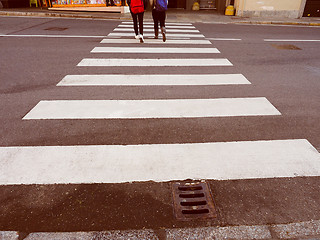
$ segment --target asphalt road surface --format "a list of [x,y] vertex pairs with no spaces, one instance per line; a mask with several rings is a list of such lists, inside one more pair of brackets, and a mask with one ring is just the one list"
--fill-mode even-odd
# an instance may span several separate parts
[[[48,231],[91,231],[131,229],[276,224],[316,220],[320,219],[320,41],[320,28],[314,27],[167,23],[167,41],[163,44],[161,34],[158,40],[153,39],[152,25],[145,24],[145,43],[141,44],[135,39],[130,22],[70,19],[0,17],[0,230],[29,232]],[[188,221],[177,220],[173,206],[173,183],[194,183],[203,179],[209,186],[215,210],[209,209],[210,217],[206,211],[182,214]],[[206,209],[206,205],[199,203],[194,209]],[[200,196],[191,201],[199,202]],[[193,194],[199,190],[192,188]]]

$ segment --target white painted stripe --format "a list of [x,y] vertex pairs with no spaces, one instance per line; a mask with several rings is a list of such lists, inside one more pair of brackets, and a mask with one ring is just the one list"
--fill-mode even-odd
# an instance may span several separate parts
[[212,74],[190,75],[123,75],[104,75],[68,75],[63,78],[56,86],[137,86],[160,85],[220,85],[243,84],[252,84],[241,74]]
[[34,37],[52,38],[104,38],[108,36],[90,36],[74,35],[10,35],[0,34],[0,37],[32,37],[36,38]]
[[45,101],[40,101],[23,119],[27,120],[30,119],[128,119],[151,118],[182,118],[205,117],[219,117],[242,116],[282,115],[266,98],[259,97],[257,98],[232,98],[210,99],[181,99],[159,100],[67,100]]
[[96,47],[90,52],[93,53],[190,53],[188,54],[196,53],[209,53],[207,54],[214,53],[221,53],[215,48],[176,48],[170,47],[172,48],[162,47]]
[[[192,26],[192,24],[190,23],[176,23],[166,22],[166,24],[164,25],[169,26]],[[145,22],[145,20],[143,24],[146,25],[152,25],[155,23],[151,22]],[[128,22],[127,21],[120,23],[123,24],[128,24],[132,25],[133,23],[132,21]]]
[[240,41],[243,39],[233,38],[205,38],[209,40],[222,41]]
[[232,63],[226,59],[221,58],[215,59],[190,59],[192,58],[184,59],[103,59],[89,58],[85,58],[76,66],[141,66],[197,66],[232,66]]
[[[180,45],[193,44],[201,45],[205,44],[207,45],[210,44],[210,45],[212,44],[210,41],[206,40],[179,40],[167,39],[166,43],[162,41],[161,37],[158,39],[153,39],[145,38],[144,41],[145,44],[182,44]],[[102,43],[106,43],[127,44],[136,44],[140,42],[136,39],[114,39],[108,38],[110,39],[104,39],[100,42]]]
[[[170,40],[174,39],[181,40],[186,40],[191,38],[189,37],[170,37]],[[151,39],[155,37],[149,37],[147,38],[151,38]],[[167,40],[168,42],[168,39]]]
[[312,145],[305,139],[295,140],[253,141],[214,143],[135,145],[100,145],[78,146],[48,146],[26,147],[0,147],[0,185],[29,184],[45,184],[92,183],[116,183],[138,181],[165,181],[191,179],[212,179],[223,180],[306,176],[320,176],[320,155]]
[[[190,33],[199,33],[199,30],[183,29],[166,29],[166,32],[169,33],[175,32]],[[132,28],[116,28],[112,31],[118,32],[116,31],[121,32],[134,32],[133,26]],[[148,29],[144,29],[144,32],[154,32],[154,29],[150,29],[146,28]]]
[[[204,35],[200,34],[182,34],[166,33],[167,37],[189,37],[204,38]],[[108,37],[120,36],[123,37],[133,37],[134,35],[134,33],[125,33],[119,32],[121,33],[112,33],[108,34]],[[145,37],[153,37],[154,35],[154,33],[147,33],[142,35]]]
[[[174,29],[178,28],[183,29],[195,29],[195,27],[193,26],[187,26],[179,25],[175,25],[173,26],[165,26],[166,29]],[[129,27],[133,27],[133,24],[121,24],[116,27],[123,27],[127,28]],[[144,28],[152,28],[153,30],[154,26],[149,24],[145,25],[144,23]]]
[[280,42],[320,42],[320,40],[317,39],[311,40],[295,39],[264,39],[264,41]]

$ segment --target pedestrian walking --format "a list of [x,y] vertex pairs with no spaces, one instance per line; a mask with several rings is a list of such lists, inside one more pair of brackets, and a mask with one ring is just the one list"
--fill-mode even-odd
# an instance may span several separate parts
[[[135,33],[135,38],[140,40],[140,44],[144,42],[143,33],[143,22],[144,12],[147,6],[147,1],[145,0],[127,0],[127,3],[130,9],[131,15],[133,20],[133,24]],[[139,30],[138,27],[138,21],[139,23]]]
[[166,40],[166,35],[165,22],[167,6],[168,3],[167,0],[150,0],[151,5],[152,9],[152,15],[154,23],[154,27],[155,39],[158,39],[159,27],[159,21],[160,23],[160,27],[164,43]]

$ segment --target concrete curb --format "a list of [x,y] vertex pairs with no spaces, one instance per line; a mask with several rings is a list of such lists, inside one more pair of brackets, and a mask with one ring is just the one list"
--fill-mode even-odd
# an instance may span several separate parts
[[150,229],[136,230],[128,230],[120,231],[116,230],[112,231],[92,232],[45,232],[29,233],[29,234],[10,231],[0,231],[0,240],[16,240],[20,239],[31,240],[51,240],[55,239],[64,240],[93,240],[112,239],[123,240],[127,239],[136,240],[181,240],[187,239],[191,240],[204,239],[208,240],[212,239],[232,239],[236,240],[255,239],[262,239],[266,240],[271,239],[320,239],[320,220],[312,220],[304,222],[286,224],[268,225],[240,226],[218,227],[185,228],[175,229],[166,229],[154,230]]
[[320,26],[320,23],[310,22],[294,22],[278,21],[249,21],[247,22],[236,22],[239,23],[246,23],[255,24],[260,25],[258,24],[265,25],[295,25],[312,26]]
[[[104,16],[92,14],[70,13],[64,13],[66,12],[61,13],[45,12],[26,12],[12,11],[8,11],[0,10],[0,16],[21,16],[42,17],[46,17],[69,18],[74,18],[95,19],[99,19],[108,20],[106,19],[115,20],[131,20],[131,16],[123,16],[122,14],[118,14],[113,16],[110,14]],[[240,20],[235,20],[223,21],[219,20],[205,20],[199,22],[222,24],[244,24],[267,25],[291,25],[314,26],[320,26],[320,22],[314,22],[292,21],[280,21],[250,20],[246,21]],[[186,22],[184,21],[191,22],[198,22],[200,21],[193,21],[187,17],[182,19],[176,20],[177,21]]]

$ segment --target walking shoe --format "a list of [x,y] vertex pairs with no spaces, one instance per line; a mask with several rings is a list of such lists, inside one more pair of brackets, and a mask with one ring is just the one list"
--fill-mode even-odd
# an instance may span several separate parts
[[139,35],[135,35],[135,39],[139,39]]
[[165,27],[161,27],[161,31],[163,38],[163,42],[167,41],[166,40],[166,31]]
[[144,43],[144,40],[143,35],[140,34],[140,38],[139,36],[140,40],[140,43]]
[[158,39],[158,35],[156,35],[155,34],[154,39]]

